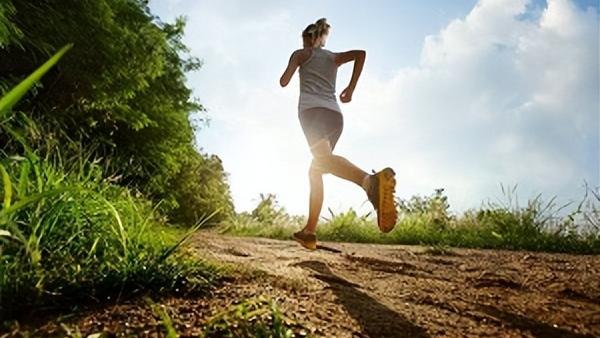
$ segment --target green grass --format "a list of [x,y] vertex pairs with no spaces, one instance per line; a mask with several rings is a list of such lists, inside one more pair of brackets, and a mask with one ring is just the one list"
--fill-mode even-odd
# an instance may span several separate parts
[[271,338],[287,338],[296,337],[293,331],[304,332],[303,337],[310,336],[309,331],[283,314],[274,300],[260,295],[258,298],[247,299],[220,312],[208,320],[204,327],[201,337],[206,338]]
[[39,81],[43,75],[47,73],[62,57],[66,52],[74,46],[71,43],[62,48],[35,71],[0,99],[0,119],[3,119],[10,111],[15,104]]
[[0,211],[0,304],[4,314],[9,317],[20,309],[43,305],[56,305],[66,301],[109,297],[125,290],[130,294],[140,290],[171,291],[197,290],[209,285],[219,277],[219,269],[176,249],[188,237],[175,230],[168,228],[151,203],[142,196],[125,188],[111,184],[103,176],[101,168],[92,161],[78,159],[56,160],[49,158],[24,157],[0,161],[4,201]]
[[[216,313],[204,323],[199,338],[290,338],[299,336],[306,337],[312,336],[306,327],[283,314],[277,302],[269,297],[262,295],[257,297],[244,299]],[[162,335],[171,338],[179,337],[175,323],[169,314],[169,308],[164,305],[155,303],[149,296],[143,298],[152,311],[155,317],[159,320],[164,331]]]
[[159,304],[157,304],[149,297],[144,297],[145,301],[151,309],[155,316],[160,319],[162,325],[166,332],[166,338],[177,338],[178,336],[172,320],[169,315],[165,307]]
[[167,226],[165,218],[157,210],[158,205],[154,204],[139,192],[112,183],[112,175],[106,174],[100,160],[92,157],[92,146],[85,147],[76,142],[59,144],[53,143],[51,134],[41,138],[37,124],[24,114],[12,112],[11,108],[71,46],[67,46],[0,100],[0,135],[12,145],[0,148],[0,319],[17,318],[22,312],[37,308],[63,308],[81,301],[100,301],[121,295],[130,296],[142,291],[167,292],[191,292],[200,291],[213,284],[221,275],[222,269],[184,251],[177,250],[202,223],[185,232]]
[[[437,247],[455,247],[524,250],[589,254],[600,254],[600,206],[600,196],[596,191],[586,188],[586,196],[576,209],[565,217],[557,217],[557,213],[566,206],[556,206],[553,199],[544,203],[540,195],[528,201],[526,206],[516,206],[515,189],[509,190],[501,187],[506,197],[506,202],[489,203],[476,210],[469,210],[459,215],[449,213],[447,199],[440,190],[428,197],[413,197],[408,201],[398,200],[399,220],[394,230],[386,234],[380,233],[372,215],[359,215],[352,209],[336,215],[330,212],[332,216],[319,223],[317,235],[320,240],[367,243],[422,245]],[[281,239],[289,239],[292,233],[304,225],[305,219],[297,217],[285,216],[285,212],[273,202],[259,207],[274,209],[270,213],[264,212],[242,213],[221,227],[221,232],[231,234],[245,236],[257,236]],[[274,220],[259,219],[256,214],[273,214]]]

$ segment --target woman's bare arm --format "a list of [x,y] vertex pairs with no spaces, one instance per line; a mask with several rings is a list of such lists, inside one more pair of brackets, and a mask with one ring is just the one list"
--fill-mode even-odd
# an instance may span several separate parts
[[366,57],[366,51],[362,50],[352,50],[347,52],[339,53],[335,53],[335,61],[338,66],[351,61],[354,61],[354,65],[351,79],[349,85],[342,92],[340,96],[340,100],[345,103],[349,102],[351,101],[353,92],[356,87],[358,81],[360,77],[364,64]]
[[289,60],[288,65],[282,75],[280,79],[280,84],[283,88],[288,85],[296,70],[308,57],[310,55],[308,49],[301,49],[293,52]]
[[287,67],[284,71],[280,79],[280,83],[281,87],[284,87],[288,85],[295,72],[299,65],[297,58],[298,51],[296,51],[291,54]]

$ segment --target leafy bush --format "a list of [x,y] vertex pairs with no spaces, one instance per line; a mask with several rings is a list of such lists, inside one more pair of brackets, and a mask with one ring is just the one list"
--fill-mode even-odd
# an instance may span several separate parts
[[261,199],[256,208],[252,210],[250,215],[258,221],[262,223],[271,224],[279,223],[278,222],[287,218],[288,216],[284,208],[279,205],[274,194],[260,194]]
[[217,155],[200,154],[195,151],[190,151],[183,161],[182,168],[173,181],[174,196],[178,202],[178,206],[170,213],[173,221],[185,224],[194,224],[208,215],[213,214],[215,215],[209,220],[211,224],[215,224],[231,217],[233,213],[233,201],[229,192],[229,186],[227,180],[227,174],[224,170],[221,159]]
[[[29,74],[45,59],[66,43],[71,42],[75,45],[59,66],[49,72],[31,95],[17,105],[17,110],[26,112],[28,117],[35,121],[45,133],[59,139],[61,144],[72,140],[93,145],[94,156],[111,166],[104,172],[116,174],[118,185],[135,187],[156,202],[161,201],[160,211],[181,222],[194,225],[204,215],[220,210],[217,218],[227,217],[233,210],[225,175],[216,157],[198,153],[193,144],[194,128],[199,129],[207,120],[204,109],[185,84],[187,72],[199,69],[201,61],[190,55],[182,40],[185,24],[181,17],[173,23],[164,23],[150,13],[145,0],[106,0],[90,1],[68,0],[4,0],[0,7],[0,91],[3,92]],[[5,145],[10,143],[12,137],[0,134],[0,149],[11,152]]]
[[256,207],[250,212],[244,212],[238,213],[220,223],[219,230],[223,233],[228,233],[240,235],[249,235],[262,236],[276,238],[290,238],[291,234],[300,224],[304,225],[306,221],[305,217],[297,216],[292,216],[287,213],[284,208],[279,205],[274,194],[260,194],[260,200]]

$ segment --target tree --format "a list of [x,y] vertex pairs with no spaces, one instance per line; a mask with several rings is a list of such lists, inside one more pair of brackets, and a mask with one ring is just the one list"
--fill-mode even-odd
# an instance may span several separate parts
[[[40,124],[43,130],[67,142],[74,140],[94,149],[94,156],[104,160],[111,173],[121,177],[120,183],[137,188],[155,200],[162,200],[163,212],[182,211],[182,205],[189,205],[188,193],[195,193],[215,202],[221,198],[207,198],[207,190],[224,195],[224,200],[230,199],[223,169],[211,165],[209,158],[196,152],[193,146],[194,129],[190,122],[190,114],[204,111],[185,83],[185,73],[200,69],[201,63],[197,58],[189,56],[187,47],[181,41],[186,23],[179,17],[173,24],[164,23],[151,14],[146,1],[138,0],[4,0],[0,7],[0,89],[4,90],[24,77],[62,45],[73,43],[74,47],[61,63],[45,77],[36,91],[16,107]],[[207,166],[204,170],[217,170],[213,175],[205,175],[193,184],[197,191],[176,191],[183,188],[179,178],[200,171],[201,164]]]

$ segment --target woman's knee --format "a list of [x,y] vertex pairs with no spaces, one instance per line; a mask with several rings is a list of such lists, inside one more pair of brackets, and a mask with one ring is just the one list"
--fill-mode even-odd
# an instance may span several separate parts
[[309,168],[309,175],[318,175],[322,174],[321,166],[318,160],[314,157],[312,158],[311,164]]
[[320,180],[322,180],[322,176],[324,173],[321,167],[317,164],[316,164],[314,158],[310,166],[308,174],[309,174],[309,180],[312,182],[316,182]]
[[331,153],[330,155],[315,156],[312,161],[311,164],[310,168],[310,172],[315,175],[321,175],[330,172],[329,167],[330,169],[330,160],[332,157]]
[[325,138],[323,138],[311,145],[311,151],[313,155],[313,157],[317,158],[320,157],[325,157],[331,155],[332,151],[331,145],[329,139]]

